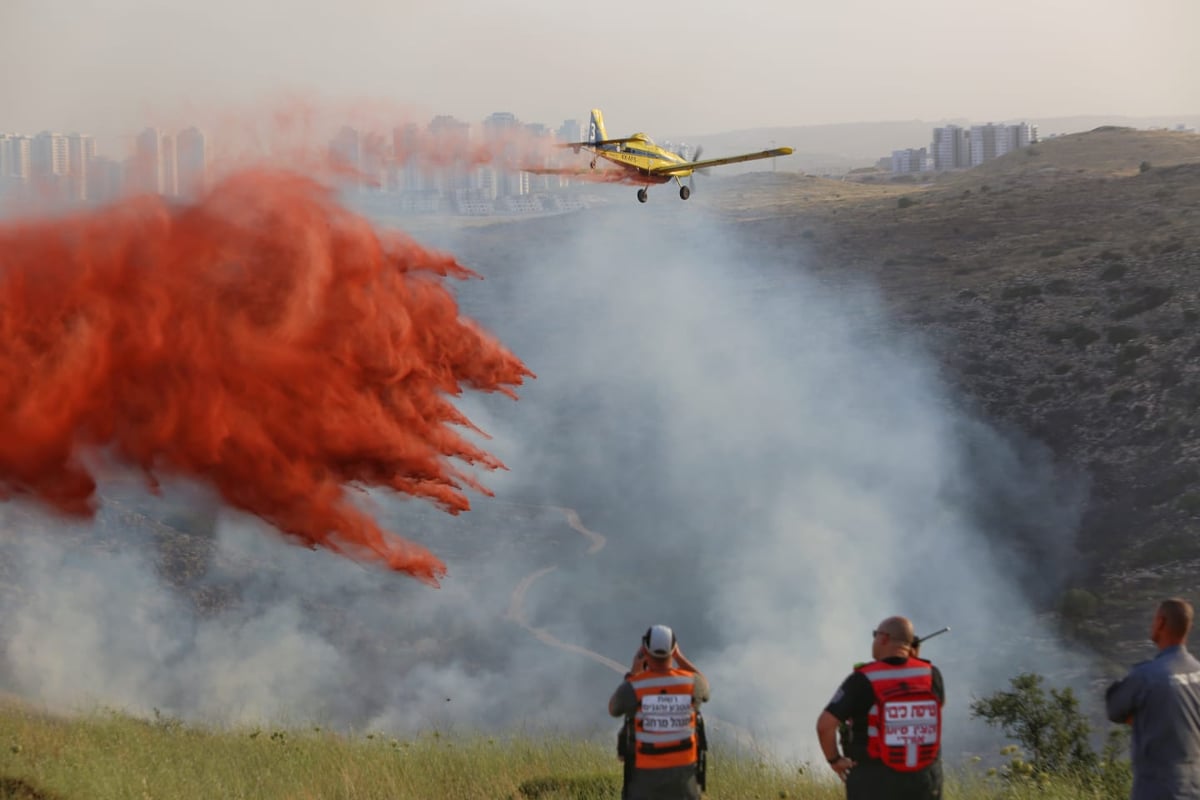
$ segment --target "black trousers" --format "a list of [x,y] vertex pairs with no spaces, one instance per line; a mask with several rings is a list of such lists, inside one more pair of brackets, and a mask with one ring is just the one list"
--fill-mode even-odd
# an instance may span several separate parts
[[695,765],[691,766],[644,770],[634,770],[634,775],[629,787],[628,800],[700,800],[702,795],[698,784]]
[[866,759],[857,762],[848,775],[846,782],[847,800],[941,800],[943,780],[942,766],[940,760],[921,772],[899,772],[889,768],[879,761]]

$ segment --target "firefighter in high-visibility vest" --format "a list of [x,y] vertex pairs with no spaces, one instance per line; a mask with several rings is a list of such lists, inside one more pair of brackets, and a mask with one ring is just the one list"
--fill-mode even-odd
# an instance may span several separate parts
[[623,796],[627,800],[699,800],[702,794],[699,778],[702,738],[698,712],[700,704],[708,701],[710,693],[708,681],[679,649],[672,629],[664,625],[654,625],[645,632],[629,672],[609,700],[609,713],[614,717],[625,717],[632,721],[632,739],[624,754],[627,765],[631,765]]
[[[941,760],[942,712],[945,696],[941,673],[933,664],[916,656],[913,645],[916,639],[911,621],[900,616],[885,619],[873,632],[872,661],[858,666],[843,682],[818,719],[817,729],[820,745],[830,766],[846,784],[848,800],[941,800],[943,780]],[[838,733],[841,723],[850,723],[847,752],[838,752]]]

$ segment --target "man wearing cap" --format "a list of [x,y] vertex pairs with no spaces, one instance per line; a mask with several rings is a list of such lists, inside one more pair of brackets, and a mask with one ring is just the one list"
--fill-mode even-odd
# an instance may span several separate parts
[[1110,686],[1106,693],[1106,709],[1110,721],[1132,724],[1133,800],[1155,800],[1165,798],[1193,800],[1200,797],[1200,662],[1187,651],[1187,639],[1193,620],[1193,607],[1181,597],[1161,601],[1155,612],[1150,629],[1150,638],[1158,649],[1157,657],[1134,666],[1126,677]]
[[[903,617],[891,617],[881,622],[873,632],[872,661],[858,666],[844,681],[817,721],[817,732],[821,747],[830,766],[846,784],[847,800],[938,800],[942,794],[943,775],[940,758],[941,712],[945,697],[942,677],[938,668],[914,655],[915,636],[911,622]],[[851,728],[847,753],[838,753],[838,728],[846,720]]]
[[698,780],[699,740],[697,728],[697,710],[700,704],[709,700],[710,692],[707,680],[679,649],[673,631],[666,625],[654,625],[646,631],[629,672],[609,700],[609,712],[612,717],[633,717],[634,737],[632,752],[625,755],[626,760],[633,758],[633,768],[624,796],[629,800],[700,800],[701,790]]

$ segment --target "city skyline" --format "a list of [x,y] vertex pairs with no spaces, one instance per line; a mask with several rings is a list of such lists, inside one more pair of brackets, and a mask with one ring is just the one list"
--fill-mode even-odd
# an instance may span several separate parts
[[[602,106],[614,124],[676,138],[750,128],[898,120],[1021,119],[1090,114],[1125,116],[1189,116],[1200,112],[1195,76],[1200,73],[1200,54],[1188,39],[1200,26],[1200,6],[1190,0],[1151,0],[1137,5],[1120,0],[1066,0],[1049,6],[1022,0],[994,4],[976,18],[951,0],[921,0],[905,10],[905,26],[895,24],[893,6],[874,0],[815,5],[756,0],[733,20],[727,7],[711,0],[653,5],[665,32],[630,38],[628,15],[592,15],[545,0],[518,0],[502,6],[462,0],[436,5],[357,0],[337,15],[309,0],[281,6],[260,0],[214,0],[201,4],[169,0],[114,0],[100,13],[81,15],[77,7],[10,0],[0,26],[0,111],[7,129],[92,129],[100,139],[148,119],[204,116],[286,95],[383,103],[420,117],[442,112],[473,121],[505,107],[549,125]],[[649,79],[656,91],[638,90]]]

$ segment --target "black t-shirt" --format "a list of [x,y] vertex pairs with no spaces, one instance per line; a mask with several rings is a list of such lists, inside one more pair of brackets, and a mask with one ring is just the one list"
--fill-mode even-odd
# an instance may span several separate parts
[[[825,709],[839,720],[850,722],[850,737],[842,743],[846,750],[845,755],[856,761],[866,760],[867,722],[868,711],[877,702],[871,682],[863,673],[856,670],[845,679]],[[932,666],[932,689],[940,704],[945,702],[945,696],[942,675],[936,666]],[[897,665],[905,663],[906,658],[898,657],[882,659],[886,664]]]

